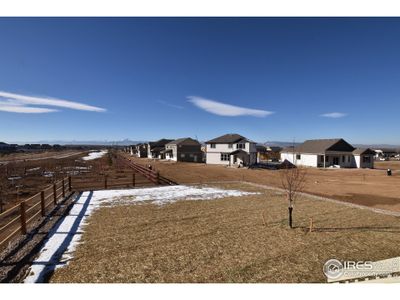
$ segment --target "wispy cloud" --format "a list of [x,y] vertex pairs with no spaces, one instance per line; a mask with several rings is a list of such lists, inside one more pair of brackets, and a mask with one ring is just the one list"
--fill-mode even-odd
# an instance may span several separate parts
[[157,102],[166,106],[167,106],[178,109],[184,109],[184,107],[179,105],[174,104],[161,100],[157,101]]
[[333,112],[329,113],[325,113],[320,115],[321,117],[332,118],[342,118],[347,116],[347,114],[346,113],[336,112]]
[[200,97],[194,96],[188,96],[188,101],[192,103],[196,106],[210,113],[222,116],[228,116],[232,117],[237,116],[245,116],[264,117],[273,114],[274,112],[264,110],[247,108],[228,104]]
[[42,106],[59,107],[77,110],[98,112],[102,112],[106,111],[106,109],[77,102],[55,98],[45,97],[31,96],[12,93],[0,91],[0,111],[12,112],[17,113],[46,113],[60,111],[57,109],[43,107],[39,107]]

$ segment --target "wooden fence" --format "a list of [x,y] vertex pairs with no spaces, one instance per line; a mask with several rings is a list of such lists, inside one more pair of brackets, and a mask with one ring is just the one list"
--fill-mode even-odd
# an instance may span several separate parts
[[149,186],[153,186],[156,184],[145,176],[133,170],[132,172],[122,172],[118,174],[112,175],[83,175],[73,176],[71,180],[72,189],[75,191],[100,190],[120,188],[144,187]]
[[163,177],[157,172],[135,163],[125,158],[119,157],[125,165],[129,165],[133,169],[132,172],[122,172],[112,175],[84,175],[70,176],[59,181],[20,203],[0,214],[0,249],[7,245],[12,239],[19,235],[24,235],[34,228],[34,223],[47,215],[50,206],[55,207],[63,199],[75,192],[91,190],[102,190],[107,189],[140,187],[160,185],[171,185],[175,183]]
[[35,222],[45,217],[50,210],[51,205],[53,208],[57,206],[60,200],[64,199],[72,194],[71,178],[69,177],[58,181],[40,192],[27,199],[22,201],[16,205],[0,214],[0,249],[4,247],[8,242],[18,235],[22,234],[23,235],[27,234],[32,228]]
[[117,159],[124,164],[130,167],[134,170],[141,174],[154,183],[158,185],[176,185],[177,183],[164,177],[160,175],[158,171],[154,170],[153,170],[142,165],[138,164],[131,160],[126,156],[122,154],[118,153],[117,155]]

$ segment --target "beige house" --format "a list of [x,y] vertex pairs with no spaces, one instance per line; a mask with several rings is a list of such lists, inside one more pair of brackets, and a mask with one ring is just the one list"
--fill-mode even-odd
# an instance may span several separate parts
[[181,138],[170,142],[165,145],[165,149],[161,151],[161,155],[164,155],[166,160],[167,159],[175,161],[192,162],[203,162],[203,153],[201,150],[201,145],[198,141],[191,138]]

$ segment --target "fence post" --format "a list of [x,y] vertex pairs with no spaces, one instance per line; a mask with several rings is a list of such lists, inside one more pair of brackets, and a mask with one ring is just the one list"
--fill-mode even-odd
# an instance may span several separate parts
[[54,205],[57,205],[57,190],[55,182],[53,185],[53,193],[54,201]]
[[135,171],[132,175],[132,184],[134,188],[135,185]]
[[66,180],[62,179],[62,195],[64,199],[65,197],[65,181]]
[[44,217],[46,212],[45,211],[45,195],[44,191],[41,191],[41,213],[42,217]]
[[159,184],[160,184],[160,175],[158,171],[156,173],[156,183]]
[[26,221],[26,214],[25,201],[22,201],[20,204],[20,213],[21,227],[21,231],[24,236],[27,232]]
[[71,176],[68,176],[68,186],[70,193],[72,190],[72,180]]
[[107,175],[105,175],[104,178],[104,189],[107,189]]

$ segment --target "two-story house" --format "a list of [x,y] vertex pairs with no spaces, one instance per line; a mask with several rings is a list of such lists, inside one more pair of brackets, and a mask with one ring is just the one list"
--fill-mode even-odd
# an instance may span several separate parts
[[150,158],[156,158],[163,159],[165,158],[163,154],[160,152],[163,151],[165,149],[165,145],[170,142],[174,140],[170,139],[160,139],[160,140],[153,142],[151,142],[147,143],[147,157]]
[[233,166],[249,166],[255,164],[257,160],[257,154],[256,143],[238,134],[228,134],[215,138],[206,142],[206,164],[217,164]]
[[192,162],[203,162],[203,153],[201,150],[201,145],[198,141],[191,138],[181,138],[170,142],[165,145],[165,149],[160,152],[165,155],[165,158],[175,161]]

